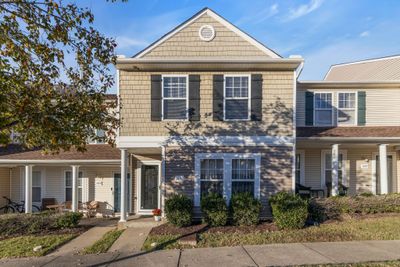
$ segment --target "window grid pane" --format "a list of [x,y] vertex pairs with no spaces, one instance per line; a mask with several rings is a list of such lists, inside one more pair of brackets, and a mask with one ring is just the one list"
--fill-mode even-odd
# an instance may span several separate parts
[[338,124],[341,125],[354,125],[355,123],[355,117],[356,113],[355,109],[356,105],[356,97],[355,93],[339,93],[338,98]]
[[163,78],[164,98],[186,98],[186,77],[165,77]]
[[249,76],[236,76],[234,77],[225,77],[225,119],[232,120],[245,120],[249,119]]

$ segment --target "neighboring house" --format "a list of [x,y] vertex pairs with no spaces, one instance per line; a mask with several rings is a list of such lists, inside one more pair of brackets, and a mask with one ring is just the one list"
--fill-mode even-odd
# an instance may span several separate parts
[[[364,192],[381,193],[400,192],[400,56],[389,57],[335,65],[331,67],[324,80],[314,82],[302,81],[297,84],[297,156],[297,181],[302,184],[313,188],[332,189],[325,192],[329,195],[338,193],[337,185],[342,185],[348,188],[348,193],[353,195]],[[336,170],[331,166],[338,166]]]
[[59,155],[41,155],[38,151],[12,152],[12,147],[0,152],[0,167],[0,193],[7,194],[17,201],[25,198],[23,181],[30,178],[22,173],[33,165],[32,180],[34,200],[40,197],[55,197],[60,202],[65,201],[70,190],[66,182],[71,175],[78,178],[81,170],[82,186],[77,189],[82,201],[95,200],[104,202],[104,212],[121,211],[121,221],[126,221],[126,213],[149,214],[156,208],[164,208],[165,199],[176,193],[182,193],[194,200],[196,218],[200,216],[200,198],[211,191],[224,195],[228,201],[235,192],[250,192],[263,203],[262,217],[269,216],[268,198],[279,191],[294,191],[302,186],[310,187],[315,195],[325,196],[345,193],[354,195],[362,192],[383,193],[400,191],[400,75],[398,57],[332,66],[324,81],[297,81],[304,60],[298,57],[283,58],[227,21],[207,7],[131,58],[118,57],[117,70],[120,113],[122,124],[115,149],[103,144],[90,144],[87,153],[64,152]]
[[[14,201],[20,202],[25,200],[26,192],[31,195],[33,204],[41,206],[43,198],[54,198],[59,205],[66,202],[72,204],[73,194],[73,183],[74,173],[76,174],[77,182],[77,201],[84,202],[95,200],[100,202],[100,207],[99,212],[106,215],[111,215],[115,212],[119,212],[120,196],[119,190],[120,174],[120,154],[119,150],[108,145],[90,141],[89,142],[86,153],[80,153],[73,149],[68,152],[63,152],[54,155],[50,154],[42,154],[40,149],[35,149],[27,150],[17,143],[12,144],[6,147],[0,147],[0,208],[7,203],[3,196],[10,198]],[[31,190],[27,192],[28,187],[25,187],[26,179],[30,172]],[[107,95],[107,101],[117,101],[116,95]],[[102,131],[96,131],[99,136],[103,135]]]

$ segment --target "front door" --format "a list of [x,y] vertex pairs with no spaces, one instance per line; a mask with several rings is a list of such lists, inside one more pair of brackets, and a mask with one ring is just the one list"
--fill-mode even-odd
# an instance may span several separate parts
[[[387,155],[387,166],[388,186],[388,193],[392,193],[394,192],[393,189],[394,188],[393,181],[393,155]],[[376,194],[381,194],[380,175],[380,159],[378,154],[376,157]]]
[[158,193],[159,187],[159,166],[157,165],[141,165],[140,196],[140,210],[151,210],[155,209],[159,207],[159,197],[158,199],[159,191]]
[[[121,177],[120,173],[114,173],[114,210],[115,212],[119,212],[120,211],[121,197]],[[128,172],[127,177],[127,186],[126,184],[127,192],[127,204],[128,212],[130,209],[130,203],[129,199],[130,193],[130,175]]]

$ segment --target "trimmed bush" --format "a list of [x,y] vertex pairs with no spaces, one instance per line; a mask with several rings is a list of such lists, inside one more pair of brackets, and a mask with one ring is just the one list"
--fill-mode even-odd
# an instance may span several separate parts
[[9,214],[1,215],[0,220],[0,237],[17,236],[31,234],[40,234],[54,230],[58,230],[64,228],[72,228],[77,226],[82,216],[80,213],[65,213],[43,212],[44,213],[26,214]]
[[211,193],[202,197],[201,202],[201,209],[203,213],[203,221],[211,226],[223,226],[227,224],[228,216],[228,208],[225,199],[220,195],[215,193]]
[[174,195],[166,200],[165,205],[166,219],[172,224],[179,227],[188,226],[192,224],[192,218],[193,204],[191,199],[184,195]]
[[79,222],[83,216],[83,214],[78,212],[70,212],[63,214],[63,216],[56,217],[55,223],[55,227],[58,228],[62,229],[67,228],[73,228],[77,226],[78,226]]
[[324,199],[312,199],[309,204],[310,218],[315,221],[322,222],[331,219],[339,219],[344,214],[348,214],[352,215],[357,214],[365,214],[388,213],[400,213],[400,194],[393,193],[395,194],[379,195],[363,194],[358,196],[350,197],[332,197]]
[[272,208],[273,217],[276,224],[280,229],[298,229],[303,228],[306,222],[308,215],[308,201],[303,199],[298,195],[285,192],[281,192],[271,197],[269,201]]
[[241,226],[258,225],[259,221],[261,209],[261,202],[253,197],[253,195],[248,192],[244,193],[239,193],[233,195],[230,201],[230,210],[232,218],[233,224]]

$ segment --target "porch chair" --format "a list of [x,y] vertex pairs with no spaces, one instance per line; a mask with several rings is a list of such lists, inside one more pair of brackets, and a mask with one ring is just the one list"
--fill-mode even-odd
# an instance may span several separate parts
[[82,204],[82,213],[89,219],[93,216],[91,215],[96,215],[98,208],[99,210],[99,206],[100,206],[98,201],[91,201]]

